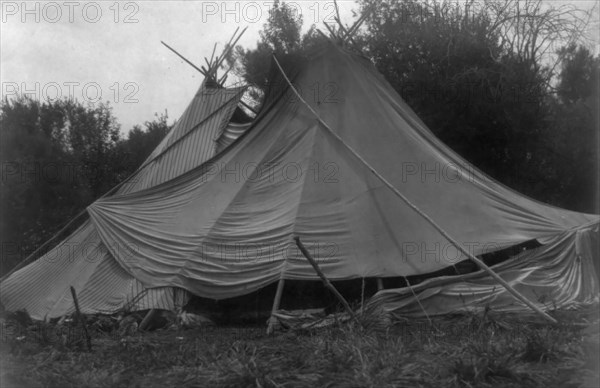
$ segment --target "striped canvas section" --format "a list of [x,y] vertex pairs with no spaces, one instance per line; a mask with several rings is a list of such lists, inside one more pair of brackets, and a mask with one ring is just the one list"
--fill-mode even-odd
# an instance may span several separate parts
[[225,128],[220,135],[216,141],[217,144],[216,153],[220,153],[238,138],[250,127],[252,123],[242,123],[244,124],[234,123],[230,122]]
[[170,180],[198,166],[215,155],[217,151],[217,144],[215,140],[220,136],[243,95],[245,88],[237,88],[233,89],[213,89],[209,92],[200,91],[171,132],[173,135],[165,139],[157,148],[144,164],[145,165],[135,176],[130,179],[130,183],[123,185],[118,193],[123,194],[139,191]]
[[[74,260],[67,255],[59,256],[59,260],[51,260],[48,255],[33,263],[32,268],[26,267],[28,271],[19,271],[8,281],[2,284],[2,292],[9,301],[17,300],[13,294],[18,291],[26,304],[15,306],[14,303],[6,306],[9,310],[24,309],[35,319],[53,318],[74,312],[74,305],[69,286],[73,286],[76,290],[81,311],[86,314],[101,313],[109,314],[120,310],[133,311],[155,308],[169,310],[176,310],[184,305],[190,297],[184,289],[165,287],[153,289],[147,289],[137,280],[124,271],[107,251],[90,224],[85,224],[78,236],[88,234],[80,243],[84,254],[74,249]],[[66,242],[68,246],[74,246],[75,238]],[[62,287],[56,287],[57,280],[64,283]],[[58,280],[56,274],[64,274]]]
[[8,310],[15,310],[26,309],[33,318],[40,319],[55,317],[53,312],[57,306],[64,304],[67,297],[71,300],[69,286],[73,286],[78,291],[82,289],[102,261],[106,251],[91,223],[87,221],[82,226],[59,245],[29,265],[17,271],[0,285],[0,293],[3,303]]
[[[168,287],[148,289],[121,268],[103,245],[91,223],[88,219],[82,226],[58,246],[36,261],[16,272],[0,284],[0,297],[7,310],[26,309],[32,318],[39,319],[59,317],[72,312],[74,308],[69,286],[73,286],[77,292],[80,307],[84,313],[113,313],[122,309],[133,311],[155,308],[173,310],[183,306],[189,298],[189,294],[183,289]],[[150,156],[135,176],[117,191],[117,195],[139,191],[170,180],[198,166],[215,155],[217,151],[217,140],[223,133],[246,88],[220,89],[205,90],[201,87],[181,118]]]
[[171,145],[179,141],[191,131],[196,129],[205,119],[217,113],[221,112],[222,107],[233,99],[238,103],[246,89],[245,87],[225,89],[221,88],[217,89],[213,88],[207,89],[202,85],[191,102],[173,128],[150,155],[144,163],[145,164],[154,159]]
[[[89,279],[79,297],[81,308],[84,313],[112,313],[119,310],[130,311],[135,311],[155,308],[169,310],[176,310],[186,304],[190,296],[186,291],[178,288],[165,287],[150,289],[145,288],[138,280],[132,277],[121,268],[108,252],[102,262]],[[72,311],[72,300],[59,311]]]

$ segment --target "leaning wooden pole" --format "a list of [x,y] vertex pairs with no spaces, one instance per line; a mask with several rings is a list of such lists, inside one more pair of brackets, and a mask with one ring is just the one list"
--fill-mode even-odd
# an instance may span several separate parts
[[330,282],[327,278],[323,273],[318,265],[304,246],[297,235],[294,239],[298,247],[302,253],[309,262],[324,284],[338,299],[341,302],[345,309],[356,322],[360,325],[360,323],[348,303],[345,299]]
[[259,113],[252,107],[240,99],[240,104],[241,104],[256,115]]
[[207,76],[207,73],[199,68],[194,64],[178,52],[163,41],[161,41],[162,44],[174,53],[191,66],[195,69],[201,73],[205,76]]
[[276,64],[289,86],[299,99],[309,110],[330,134],[335,138],[353,155],[365,166],[383,183],[403,201],[408,206],[424,219],[446,239],[451,243],[462,253],[467,257],[475,262],[481,269],[485,271],[517,299],[550,322],[555,323],[558,322],[518,292],[513,287],[478,258],[469,252],[457,241],[453,238],[430,217],[415,205],[380,174],[363,158],[338,135],[324,122],[313,108],[305,101],[292,84],[280,65],[275,56],[273,56],[275,64]]
[[88,350],[91,351],[92,349],[91,338],[87,330],[87,328],[79,307],[78,301],[75,290],[72,285],[71,287],[70,285],[70,289],[74,303],[76,312],[77,320],[78,322],[81,326],[84,332],[86,339]]
[[285,280],[282,275],[278,283],[278,284],[273,304],[272,310],[267,329],[267,334],[273,334],[275,324],[277,319],[274,315],[279,309],[280,304],[282,296]]
[[145,331],[150,323],[154,317],[158,312],[158,310],[156,309],[150,309],[143,319],[140,324],[138,328],[139,331]]
[[232,51],[239,40],[244,34],[248,27],[244,28],[237,38],[233,41],[237,32],[239,28],[238,26],[238,28],[227,45],[226,48],[223,53],[217,60],[215,63],[215,69],[217,69],[222,63],[225,59],[231,50]]

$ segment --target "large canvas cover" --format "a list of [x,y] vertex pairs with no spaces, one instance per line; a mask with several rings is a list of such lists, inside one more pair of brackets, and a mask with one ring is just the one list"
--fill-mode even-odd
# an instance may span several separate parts
[[[312,252],[326,276],[332,281],[363,277],[385,277],[424,274],[445,268],[463,259],[458,250],[427,222],[403,202],[369,170],[375,170],[472,253],[478,255],[534,239],[546,245],[566,231],[599,221],[599,216],[574,212],[550,206],[525,197],[486,176],[439,141],[368,61],[329,42],[311,55],[310,60],[286,69],[296,87],[308,103],[340,138],[367,161],[370,168],[361,162],[324,127],[279,77],[273,75],[267,105],[251,128],[224,152],[195,169],[168,182],[137,192],[102,199],[87,208],[94,226],[107,249],[125,271],[148,288],[175,286],[204,297],[222,299],[249,293],[280,279],[318,280],[311,266],[294,247],[293,236],[299,236]],[[125,254],[120,247],[135,246],[135,255]],[[586,256],[582,260],[593,261],[599,258]]]
[[[367,60],[328,42],[309,58],[285,67],[297,90],[325,123],[370,165],[362,164],[301,102],[276,70],[270,78],[270,90],[263,109],[250,128],[227,125],[241,93],[224,91],[195,99],[179,124],[142,166],[133,180],[111,196],[100,199],[88,208],[90,219],[54,251],[13,274],[0,285],[2,303],[10,310],[25,308],[35,318],[55,317],[73,311],[68,285],[76,287],[84,312],[112,312],[128,303],[137,308],[171,308],[183,302],[188,292],[208,298],[223,299],[249,293],[280,279],[317,280],[315,272],[294,246],[293,237],[300,236],[330,280],[427,274],[464,260],[456,248],[400,199],[370,171],[374,169],[472,253],[478,255],[535,239],[544,245],[495,268],[499,274],[532,299],[540,289],[562,307],[598,301],[597,250],[589,249],[598,239],[598,216],[563,210],[531,200],[489,178],[441,143]],[[517,308],[483,272],[465,277],[453,277],[424,283],[420,288],[380,292],[372,305],[396,313],[405,310],[417,317],[416,305],[432,314],[490,302],[508,310]],[[98,248],[93,260],[89,260],[88,242]],[[56,251],[74,241],[79,250]],[[422,301],[416,304],[412,297],[417,293]],[[469,299],[457,297],[471,292]]]

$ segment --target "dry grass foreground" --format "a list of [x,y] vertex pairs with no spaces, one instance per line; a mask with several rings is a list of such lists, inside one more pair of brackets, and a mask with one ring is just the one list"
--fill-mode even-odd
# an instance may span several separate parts
[[162,330],[120,338],[116,333],[93,333],[93,351],[87,351],[81,343],[70,345],[60,341],[52,341],[45,335],[5,338],[0,353],[0,387],[9,387],[311,387],[598,387],[598,310],[583,312],[553,312],[562,323],[557,326],[547,325],[522,316],[467,315],[439,318],[430,321],[407,321],[382,330],[363,317],[364,328],[352,323],[311,332],[289,332],[266,336],[264,327],[228,328],[209,327],[198,330],[176,331]]

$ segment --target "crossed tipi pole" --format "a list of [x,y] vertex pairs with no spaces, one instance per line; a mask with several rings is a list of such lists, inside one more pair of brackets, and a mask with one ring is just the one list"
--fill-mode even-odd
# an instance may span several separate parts
[[[352,26],[346,26],[342,23],[337,2],[334,0],[336,15],[334,18],[337,24],[337,28],[331,26],[324,21],[322,22],[329,32],[330,38],[339,44],[344,46],[350,43],[357,49],[361,51],[353,37],[366,19],[372,12],[374,10],[374,6],[372,5],[366,8],[363,14],[354,22]],[[317,31],[326,37],[324,33],[319,30]]]
[[[234,48],[237,43],[248,28],[244,28],[238,35],[239,27],[238,27],[220,55],[215,56],[217,44],[215,43],[210,59],[204,58],[206,66],[202,65],[199,67],[186,58],[173,48],[163,41],[161,41],[162,44],[203,75],[205,78],[204,82],[222,88],[224,85],[233,66],[229,67],[222,76],[218,77],[218,70],[222,65],[225,60]],[[246,108],[255,114],[257,114],[256,110],[240,99],[240,103]]]

